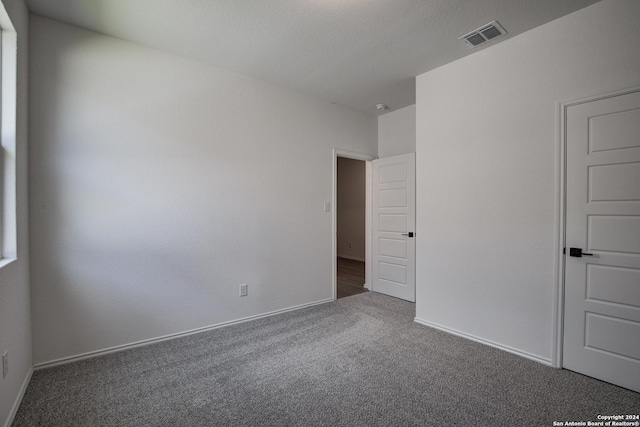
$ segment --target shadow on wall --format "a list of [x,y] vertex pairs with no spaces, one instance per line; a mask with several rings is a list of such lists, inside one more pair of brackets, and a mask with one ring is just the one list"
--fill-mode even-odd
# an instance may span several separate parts
[[[321,209],[331,193],[332,149],[336,146],[359,152],[375,151],[375,118],[196,62],[38,17],[32,16],[32,37],[30,186],[35,363],[169,334],[331,298],[331,215]],[[249,283],[249,297],[238,298],[238,284]]]

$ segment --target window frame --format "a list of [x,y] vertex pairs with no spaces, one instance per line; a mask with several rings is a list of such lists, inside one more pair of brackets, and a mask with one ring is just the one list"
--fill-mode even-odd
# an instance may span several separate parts
[[8,14],[3,1],[0,0],[0,269],[17,259],[17,119],[17,46],[18,36]]

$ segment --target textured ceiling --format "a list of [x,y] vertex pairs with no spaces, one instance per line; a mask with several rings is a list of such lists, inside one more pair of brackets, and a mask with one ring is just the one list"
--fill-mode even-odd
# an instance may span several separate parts
[[[31,12],[85,28],[204,62],[313,95],[362,111],[377,114],[375,104],[384,102],[393,110],[415,103],[415,76],[450,62],[594,3],[599,0],[26,0]],[[475,49],[469,49],[458,37],[495,19],[500,22],[509,34]]]

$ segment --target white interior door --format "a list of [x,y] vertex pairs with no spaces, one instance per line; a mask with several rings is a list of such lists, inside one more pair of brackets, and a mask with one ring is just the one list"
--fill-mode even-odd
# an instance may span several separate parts
[[[566,107],[566,244],[563,367],[640,392],[640,93],[638,91]],[[577,257],[579,249],[584,252],[581,257]]]
[[372,163],[372,273],[372,290],[409,301],[415,302],[415,153],[375,160]]

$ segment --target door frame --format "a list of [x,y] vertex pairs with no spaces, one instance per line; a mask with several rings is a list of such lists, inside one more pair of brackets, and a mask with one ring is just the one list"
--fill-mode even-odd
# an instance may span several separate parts
[[558,123],[557,130],[558,134],[556,169],[556,195],[555,199],[556,209],[555,235],[556,239],[554,263],[555,275],[553,306],[553,323],[552,358],[551,363],[554,368],[562,369],[563,365],[564,318],[565,264],[565,257],[564,253],[566,232],[566,160],[566,121],[568,108],[582,104],[632,93],[640,92],[640,86],[633,87],[563,102],[557,103],[557,111]]
[[371,262],[371,165],[371,161],[379,157],[370,154],[354,152],[346,150],[334,148],[332,151],[332,198],[331,203],[332,207],[331,211],[332,223],[332,299],[337,300],[337,189],[338,182],[337,171],[338,157],[347,158],[364,161],[366,165],[365,188],[365,284],[365,288],[369,289],[370,285],[367,281],[371,276],[370,272]]

